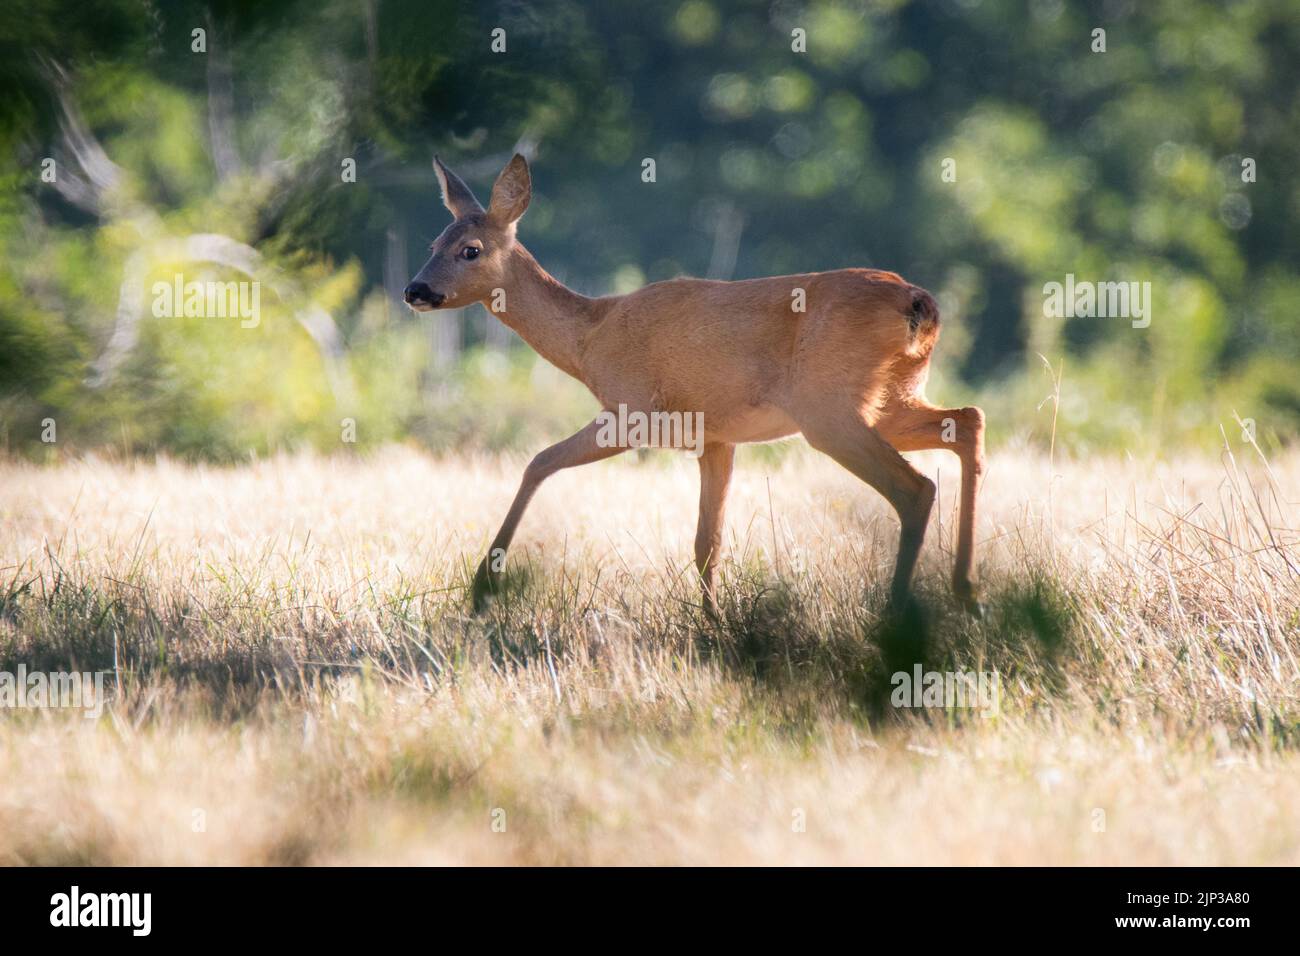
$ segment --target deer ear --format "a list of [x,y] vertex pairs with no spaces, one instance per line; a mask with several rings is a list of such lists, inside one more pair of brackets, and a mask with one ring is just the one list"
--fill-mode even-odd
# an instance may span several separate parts
[[443,204],[458,219],[484,211],[468,186],[435,156],[434,167],[441,189]]
[[519,219],[528,207],[531,196],[531,179],[527,163],[523,156],[516,153],[497,178],[492,191],[488,212],[488,216],[500,225],[508,225]]

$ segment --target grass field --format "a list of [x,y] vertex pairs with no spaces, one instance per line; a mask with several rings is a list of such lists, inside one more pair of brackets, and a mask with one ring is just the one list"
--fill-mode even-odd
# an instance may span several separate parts
[[[98,720],[68,708],[0,712],[0,864],[515,863],[1300,864],[1300,454],[1265,462],[1246,446],[1222,459],[1055,461],[1030,451],[992,450],[977,534],[986,616],[962,615],[949,598],[956,462],[941,455],[916,459],[942,486],[917,578],[918,606],[903,622],[880,620],[897,527],[882,500],[827,460],[798,451],[776,464],[756,453],[741,458],[730,502],[720,621],[700,613],[690,559],[697,491],[695,463],[666,455],[617,460],[557,475],[540,492],[515,544],[506,594],[481,618],[467,612],[466,582],[515,491],[521,460],[432,458],[399,448],[366,458],[285,457],[234,468],[87,460],[51,467],[0,463],[0,670],[105,670],[112,703]],[[918,662],[927,670],[995,672],[1000,692],[995,713],[969,707],[895,708],[889,675]]]

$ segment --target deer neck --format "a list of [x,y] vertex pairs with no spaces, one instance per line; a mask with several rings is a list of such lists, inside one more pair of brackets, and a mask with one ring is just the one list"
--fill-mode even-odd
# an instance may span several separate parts
[[494,311],[491,297],[485,303],[501,321],[521,336],[538,354],[566,373],[583,381],[580,358],[586,333],[597,321],[601,313],[601,301],[575,292],[549,274],[521,244],[516,243],[507,266],[504,309]]

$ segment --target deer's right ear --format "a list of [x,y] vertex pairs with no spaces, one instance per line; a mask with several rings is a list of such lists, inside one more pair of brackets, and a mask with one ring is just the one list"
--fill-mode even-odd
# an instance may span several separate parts
[[465,183],[435,156],[433,165],[440,184],[443,202],[447,209],[458,219],[471,215],[484,212],[483,208]]

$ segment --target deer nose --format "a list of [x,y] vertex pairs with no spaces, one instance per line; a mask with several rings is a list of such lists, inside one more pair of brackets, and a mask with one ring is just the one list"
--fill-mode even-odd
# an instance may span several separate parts
[[404,289],[404,299],[406,303],[413,305],[422,302],[434,306],[440,305],[445,299],[445,295],[433,292],[426,282],[419,281],[413,281]]

